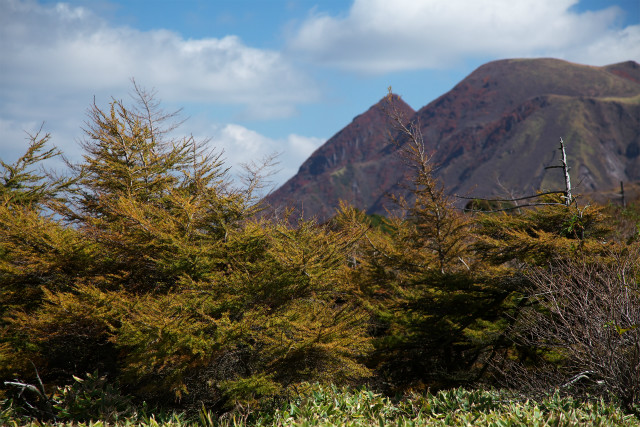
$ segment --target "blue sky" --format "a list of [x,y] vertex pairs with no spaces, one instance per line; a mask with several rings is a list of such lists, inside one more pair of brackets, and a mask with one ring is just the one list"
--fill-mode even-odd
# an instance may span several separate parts
[[128,1],[74,0],[68,2],[25,0],[0,0],[0,160],[13,161],[25,148],[25,132],[34,132],[44,122],[44,131],[52,134],[52,140],[72,161],[81,158],[78,145],[87,109],[95,98],[98,105],[106,107],[111,97],[129,101],[132,77],[146,89],[155,89],[166,110],[181,108],[188,119],[180,131],[211,141],[233,167],[275,152],[281,153],[275,184],[283,183],[317,147],[384,96],[389,85],[416,110],[443,94],[482,63],[498,59],[518,57],[555,57],[590,65],[602,65],[629,60],[640,61],[640,0],[245,0],[132,0]]

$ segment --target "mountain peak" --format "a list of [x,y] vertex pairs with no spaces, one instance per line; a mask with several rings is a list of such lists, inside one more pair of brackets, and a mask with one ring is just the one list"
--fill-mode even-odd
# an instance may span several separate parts
[[402,195],[405,190],[399,183],[407,180],[407,169],[396,153],[397,147],[390,143],[395,131],[388,116],[389,102],[405,117],[418,123],[440,178],[449,192],[480,197],[502,196],[512,191],[529,194],[537,190],[562,188],[562,178],[556,169],[545,168],[557,161],[557,141],[563,136],[574,180],[582,183],[577,192],[611,188],[621,181],[639,181],[640,174],[640,65],[632,61],[601,67],[582,65],[551,58],[536,59],[512,59],[490,62],[478,68],[448,92],[415,113],[399,96],[393,94],[383,98],[325,143],[302,165],[298,174],[266,199],[273,206],[291,206],[300,210],[298,215],[324,220],[332,216],[341,199],[369,213],[385,213],[388,206],[385,194],[391,192]]
[[414,110],[396,94],[384,97],[365,112],[355,117],[352,122],[332,137],[314,152],[301,166],[297,174],[264,200],[273,207],[292,207],[298,211],[298,215],[308,218],[316,216],[322,220],[332,215],[342,199],[358,205],[371,205],[380,189],[368,187],[371,182],[369,165],[374,165],[388,154],[388,147],[391,143],[391,135],[395,132],[388,114],[391,102],[398,113],[408,120],[415,114]]
[[628,61],[610,65],[605,67],[606,70],[620,77],[630,80],[635,83],[640,83],[640,64],[634,61]]

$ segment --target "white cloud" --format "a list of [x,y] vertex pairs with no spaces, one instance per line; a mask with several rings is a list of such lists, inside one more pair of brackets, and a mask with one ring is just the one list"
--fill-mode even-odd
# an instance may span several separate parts
[[593,65],[602,65],[631,60],[640,61],[640,25],[635,25],[624,28],[617,31],[610,31],[597,40],[590,44],[578,47],[571,54],[570,59],[579,62],[593,64],[593,60],[597,57],[597,62]]
[[[235,179],[243,174],[242,164],[257,163],[269,156],[277,155],[277,163],[271,170],[274,174],[268,179],[275,186],[281,185],[296,173],[299,167],[326,139],[290,134],[283,138],[271,138],[238,124],[211,124],[199,117],[188,121],[171,133],[173,137],[179,138],[192,133],[197,141],[209,140],[208,148],[217,153],[221,153],[225,166],[230,167],[231,178]],[[12,163],[25,152],[29,141],[28,134],[35,135],[42,126],[40,137],[49,132],[48,125],[36,122],[20,123],[0,118],[0,133],[4,141],[12,141],[4,147],[0,143],[1,152],[0,159],[8,163]],[[68,144],[59,144],[72,132],[63,126],[51,133],[50,147],[55,145],[62,150],[64,155],[74,163],[82,160],[79,146],[75,140]],[[45,167],[60,171],[65,169],[61,157],[45,163]]]
[[5,102],[19,100],[32,94],[71,94],[89,90],[93,93],[112,93],[128,89],[130,77],[134,77],[148,87],[159,87],[166,101],[235,104],[245,107],[249,113],[266,117],[279,117],[291,115],[299,104],[317,99],[318,94],[310,80],[277,51],[257,49],[247,46],[237,37],[232,35],[221,38],[185,39],[177,33],[165,30],[141,31],[126,27],[113,27],[87,9],[59,3],[51,6],[40,5],[32,0],[0,0],[0,56],[2,60],[0,90]]
[[410,69],[433,68],[446,68],[471,57],[481,58],[488,57],[554,56],[596,65],[632,59],[640,60],[640,26],[617,27],[622,11],[616,6],[593,12],[576,13],[572,8],[578,0],[503,0],[481,1],[454,0],[356,0],[345,17],[334,17],[324,14],[313,13],[291,36],[288,44],[291,51],[317,63],[365,73],[382,73]]
[[[83,137],[82,126],[94,95],[98,105],[104,109],[112,96],[129,103],[132,77],[144,88],[158,88],[159,99],[168,110],[182,106],[195,110],[210,108],[247,119],[272,119],[292,116],[299,105],[316,101],[320,95],[314,83],[279,52],[252,48],[233,35],[220,38],[185,39],[177,33],[165,30],[140,31],[134,28],[113,26],[87,8],[60,3],[45,5],[33,0],[0,0],[0,158],[10,163],[24,152],[24,131],[34,132],[44,121],[43,132],[51,132],[51,144],[57,146],[73,161],[81,160],[77,140]],[[226,150],[229,164],[255,159],[254,155],[273,151],[284,152],[300,144],[271,140],[247,129],[230,125],[225,131],[213,136],[224,136],[221,146]],[[303,162],[299,154],[288,154],[288,161]],[[217,117],[206,124],[227,120],[232,117]],[[196,133],[201,126],[187,130]]]
[[271,179],[274,184],[280,185],[296,173],[300,164],[311,155],[314,150],[324,143],[324,139],[313,137],[307,137],[295,134],[290,134],[286,138],[278,139],[269,138],[245,127],[235,124],[228,124],[224,125],[215,125],[203,130],[211,139],[211,144],[215,149],[224,151],[223,157],[228,165],[232,166],[232,172],[237,174],[241,172],[239,165],[253,161],[257,162],[266,157],[278,153],[278,163],[273,170],[277,172]]

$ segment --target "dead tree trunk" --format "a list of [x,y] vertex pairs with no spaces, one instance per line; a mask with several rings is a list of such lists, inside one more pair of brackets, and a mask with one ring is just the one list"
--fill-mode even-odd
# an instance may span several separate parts
[[561,158],[563,173],[564,171],[565,183],[565,203],[567,206],[571,205],[572,200],[571,187],[570,177],[569,172],[569,168],[567,164],[566,154],[564,145],[562,137],[560,139],[560,148],[562,155],[562,160]]

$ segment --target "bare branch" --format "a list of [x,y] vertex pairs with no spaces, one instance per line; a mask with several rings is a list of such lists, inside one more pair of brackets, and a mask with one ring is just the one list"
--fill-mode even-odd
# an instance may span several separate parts
[[524,200],[541,197],[541,196],[555,194],[565,194],[565,191],[549,191],[534,195],[508,199],[487,198],[477,197],[471,197],[461,196],[454,193],[454,197],[461,199],[470,200],[479,200],[493,202],[491,201],[502,202],[507,202]]

